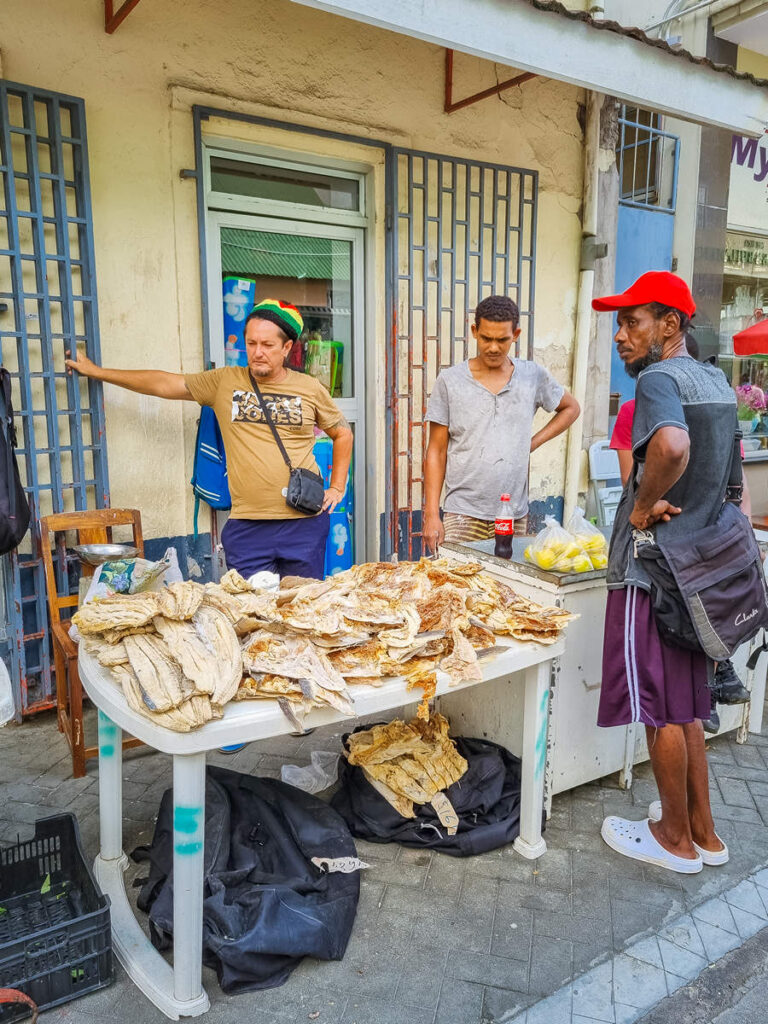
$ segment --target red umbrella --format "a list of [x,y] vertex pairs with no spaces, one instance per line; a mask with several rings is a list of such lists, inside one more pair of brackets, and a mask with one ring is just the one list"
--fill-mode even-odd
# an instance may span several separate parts
[[745,357],[760,355],[768,355],[768,317],[759,321],[755,324],[737,333],[733,337],[735,355]]

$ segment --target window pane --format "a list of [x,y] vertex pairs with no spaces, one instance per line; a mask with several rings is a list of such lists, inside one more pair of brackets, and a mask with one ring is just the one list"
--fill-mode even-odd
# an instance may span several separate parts
[[768,387],[768,360],[764,357],[747,358],[734,355],[733,335],[761,320],[768,314],[768,240],[759,236],[729,232],[727,236],[721,313],[718,363],[736,390],[739,407],[740,426],[744,434],[744,454],[764,453],[768,447],[768,412],[763,408]]
[[316,376],[336,398],[353,397],[352,276],[353,247],[351,241],[269,231],[222,227],[221,234],[225,347],[227,364],[246,365],[243,335],[245,319],[253,304],[268,298],[282,299],[298,306],[304,321],[304,330],[289,355],[288,366]]
[[220,157],[211,157],[211,185],[212,191],[317,207],[356,211],[360,204],[360,185],[356,179],[345,179],[319,173],[265,165]]

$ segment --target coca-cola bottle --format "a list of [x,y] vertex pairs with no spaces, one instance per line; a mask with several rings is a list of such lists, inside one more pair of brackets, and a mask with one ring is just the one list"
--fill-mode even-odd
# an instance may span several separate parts
[[513,551],[514,519],[512,514],[509,494],[501,494],[500,502],[495,521],[495,545],[494,554],[498,557],[511,559]]

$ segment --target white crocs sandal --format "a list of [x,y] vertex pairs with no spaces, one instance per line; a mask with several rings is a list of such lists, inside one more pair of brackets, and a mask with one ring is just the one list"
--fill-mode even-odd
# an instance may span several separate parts
[[608,846],[617,852],[633,859],[681,873],[692,874],[700,872],[704,866],[701,854],[693,859],[679,857],[666,850],[655,838],[649,829],[649,820],[633,821],[615,816],[608,816],[604,821],[601,830],[601,836]]
[[[728,847],[716,832],[716,836],[722,845],[721,851],[710,851],[703,848],[694,842],[693,844],[696,851],[701,857],[704,865],[709,866],[721,866],[725,864],[729,861],[729,854]],[[649,820],[653,822],[661,821],[662,815],[661,801],[652,801],[648,807]]]

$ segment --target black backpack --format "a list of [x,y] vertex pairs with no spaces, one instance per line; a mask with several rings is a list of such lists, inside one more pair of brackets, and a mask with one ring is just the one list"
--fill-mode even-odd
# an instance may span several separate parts
[[11,396],[11,379],[8,370],[0,366],[0,555],[6,554],[18,546],[29,528],[30,512],[28,501],[20,479],[15,453],[15,447],[17,442]]

